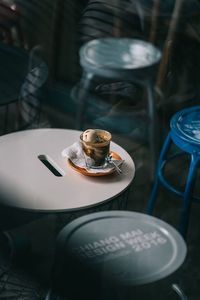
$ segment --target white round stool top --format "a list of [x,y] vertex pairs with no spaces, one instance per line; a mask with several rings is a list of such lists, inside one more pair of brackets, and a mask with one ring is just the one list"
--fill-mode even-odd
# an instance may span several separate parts
[[[110,300],[121,300],[168,299],[174,299],[173,294],[169,296],[169,289],[172,282],[178,278],[178,271],[185,259],[187,252],[187,247],[182,237],[173,227],[159,219],[148,215],[135,212],[119,211],[111,210],[113,211],[107,211],[92,213],[76,219],[69,223],[62,229],[58,235],[54,274],[55,290],[64,295],[69,296],[69,299]],[[180,297],[182,300],[187,298]]]
[[144,80],[152,76],[152,71],[154,71],[157,65],[161,58],[161,54],[160,50],[155,47],[150,43],[146,42],[142,40],[129,38],[111,38],[101,38],[92,40],[86,43],[81,47],[80,52],[80,62],[82,67],[89,73],[90,73],[107,78],[112,78],[124,80],[130,80],[134,81],[133,78],[140,80]]
[[[66,225],[60,232],[58,236],[58,245],[60,249],[59,255],[67,262],[69,278],[73,272],[76,273],[76,268],[80,270],[80,261],[93,276],[97,275],[106,279],[106,282],[119,285],[132,286],[141,285],[154,282],[166,277],[175,272],[182,264],[186,256],[187,250],[185,242],[179,233],[171,226],[165,222],[157,218],[142,213],[122,211],[106,211],[102,212],[92,213],[79,218]],[[100,280],[96,280],[100,285]],[[74,275],[78,278],[79,274]]]
[[[114,173],[110,175],[99,177],[93,177],[85,176],[75,171],[69,164],[67,158],[62,158],[61,151],[79,140],[80,131],[61,129],[33,129],[10,134],[0,137],[0,181],[1,203],[9,206],[32,211],[56,212],[61,211],[71,211],[86,208],[97,205],[112,199],[124,191],[131,183],[134,177],[135,171],[134,162],[128,153],[121,147],[115,143],[111,141],[111,150],[119,154],[124,161],[122,168],[122,174]],[[42,162],[38,157],[46,157],[59,172],[60,176],[53,174]]]

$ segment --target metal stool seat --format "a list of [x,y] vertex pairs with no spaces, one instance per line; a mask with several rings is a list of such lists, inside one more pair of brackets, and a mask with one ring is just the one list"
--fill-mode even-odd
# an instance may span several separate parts
[[[150,198],[148,202],[147,212],[152,215],[157,196],[159,184],[163,185],[166,189],[172,192],[181,197],[182,197],[183,201],[180,221],[179,228],[181,233],[185,238],[187,232],[189,220],[190,209],[192,201],[200,201],[197,197],[193,197],[193,194],[196,177],[200,159],[200,106],[194,106],[196,107],[187,108],[182,110],[178,112],[171,118],[170,125],[170,131],[164,143],[160,156],[158,163],[155,181]],[[187,153],[190,157],[190,165],[188,173],[184,192],[180,191],[167,181],[164,174],[164,169],[168,162],[179,156]],[[176,145],[180,151],[177,153],[169,156],[169,151],[172,143]]]
[[84,117],[88,107],[88,95],[97,83],[103,81],[111,82],[116,81],[124,81],[136,84],[146,89],[148,118],[149,122],[149,139],[151,151],[153,158],[155,162],[157,142],[156,125],[156,112],[154,94],[154,80],[156,68],[161,58],[161,52],[151,44],[142,40],[127,38],[100,38],[88,42],[81,47],[80,52],[80,63],[83,69],[83,74],[79,86],[79,92],[77,96],[79,102],[78,105],[76,125],[77,129],[83,129],[84,125]]
[[181,236],[173,227],[158,219],[145,214],[123,211],[113,211],[111,212],[100,212],[94,213],[78,218],[67,225],[62,229],[58,236],[56,253],[51,291],[47,294],[47,299],[82,299],[111,300],[146,299],[147,295],[151,299],[164,299],[163,296],[166,292],[166,299],[175,299],[170,297],[172,289],[177,293],[182,300],[187,299],[177,285],[172,285],[180,267],[184,261],[187,251],[185,243]]

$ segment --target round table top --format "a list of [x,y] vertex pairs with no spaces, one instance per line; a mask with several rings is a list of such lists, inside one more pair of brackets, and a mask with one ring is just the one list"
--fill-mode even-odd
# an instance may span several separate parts
[[12,47],[2,43],[0,43],[0,63],[2,71],[0,74],[0,106],[8,104],[18,100],[20,94],[20,90],[23,83],[28,70],[29,57],[27,52],[23,49],[16,47],[12,46]]
[[[85,176],[77,172],[70,166],[67,158],[62,158],[61,151],[79,140],[80,131],[64,129],[33,129],[9,134],[0,137],[0,181],[1,203],[5,205],[26,210],[35,211],[48,212],[71,211],[91,207],[105,202],[112,199],[124,191],[131,183],[134,177],[135,171],[134,162],[128,153],[120,146],[111,141],[111,150],[119,154],[124,161],[122,168],[122,174],[114,173],[110,175],[99,177],[93,177]],[[62,176],[55,176],[41,161],[38,156],[46,155]]]

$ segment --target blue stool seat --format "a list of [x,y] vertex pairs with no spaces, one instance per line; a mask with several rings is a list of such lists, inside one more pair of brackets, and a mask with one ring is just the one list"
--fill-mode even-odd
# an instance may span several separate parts
[[[200,158],[200,106],[194,106],[196,107],[187,108],[182,110],[178,112],[171,118],[170,125],[170,130],[162,148],[158,162],[154,185],[152,191],[150,198],[148,202],[147,211],[148,214],[152,214],[157,197],[159,184],[163,185],[164,187],[182,198],[183,201],[182,206],[179,229],[180,232],[185,238],[186,236],[189,220],[189,215],[192,201],[200,202],[200,199],[193,196],[194,187],[198,169]],[[183,154],[188,154],[190,157],[190,164],[185,186],[184,193],[178,190],[170,183],[166,179],[164,174],[164,170],[167,163],[178,156]],[[177,153],[170,156],[168,154],[172,143],[177,146],[180,151]]]

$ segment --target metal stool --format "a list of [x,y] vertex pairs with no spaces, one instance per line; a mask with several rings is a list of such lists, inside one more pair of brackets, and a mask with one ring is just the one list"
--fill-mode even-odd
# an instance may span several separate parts
[[[193,193],[197,171],[199,165],[200,157],[200,106],[194,106],[196,107],[187,108],[182,110],[177,113],[171,118],[170,125],[171,129],[164,143],[160,156],[158,163],[155,181],[151,195],[151,196],[148,202],[147,212],[152,215],[158,192],[159,183],[160,184],[170,191],[181,197],[183,201],[179,227],[180,232],[185,238],[188,227],[190,210],[192,201],[200,201],[200,199],[193,197]],[[173,159],[184,154],[188,154],[190,157],[190,165],[188,173],[184,192],[179,191],[167,181],[164,175],[164,170],[167,163]],[[177,153],[169,156],[168,153],[173,142],[176,145],[180,151]]]
[[[123,211],[114,211],[110,212],[103,212],[93,213],[79,218],[66,225],[61,231],[58,236],[56,254],[51,287],[47,295],[47,299],[82,299],[111,300],[146,299],[148,294],[149,299],[175,299],[170,296],[174,292],[183,300],[187,299],[177,284],[173,284],[175,279],[177,280],[178,270],[185,258],[187,250],[184,240],[181,236],[173,227],[158,219],[145,214]],[[162,297],[166,294],[166,298]]]
[[147,97],[147,106],[149,125],[149,138],[152,160],[154,163],[156,160],[157,146],[158,146],[156,130],[156,108],[154,96],[154,80],[156,68],[161,58],[161,52],[151,44],[141,40],[125,38],[99,38],[91,41],[82,46],[80,50],[80,63],[83,69],[83,75],[79,84],[78,103],[77,119],[76,124],[77,129],[83,129],[84,123],[84,116],[87,110],[88,106],[87,100],[89,92],[94,88],[94,84],[103,80],[108,82],[121,81],[130,82],[138,85],[146,89]]

